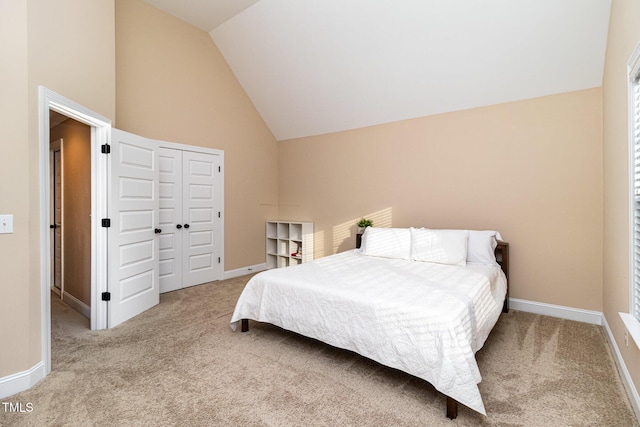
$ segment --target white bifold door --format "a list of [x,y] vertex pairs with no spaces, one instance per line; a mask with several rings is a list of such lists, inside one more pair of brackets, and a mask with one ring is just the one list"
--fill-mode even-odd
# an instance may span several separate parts
[[159,303],[159,294],[166,291],[222,279],[222,200],[221,155],[175,149],[162,148],[159,142],[112,128],[110,152],[110,170],[108,210],[109,214],[108,243],[109,268],[108,291],[102,298],[108,300],[107,325],[111,328]]
[[221,238],[219,227],[221,220],[220,200],[221,192],[220,178],[221,168],[221,159],[218,155],[161,147],[159,151],[160,161],[160,225],[162,232],[160,239],[160,293],[217,280],[221,275],[221,261],[217,243]]

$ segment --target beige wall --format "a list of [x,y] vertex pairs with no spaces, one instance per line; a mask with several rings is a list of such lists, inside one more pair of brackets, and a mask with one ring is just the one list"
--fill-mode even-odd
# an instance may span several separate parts
[[87,125],[70,119],[50,130],[50,141],[63,138],[63,212],[64,268],[64,292],[71,295],[90,307],[91,303],[91,157],[91,128]]
[[602,130],[601,89],[576,92],[404,121],[356,130],[281,142],[279,152],[279,186],[280,218],[315,221],[315,252],[318,257],[355,247],[355,223],[361,216],[372,217],[377,226],[490,229],[498,229],[511,246],[511,297],[597,311],[602,310]]
[[0,236],[0,291],[4,293],[0,303],[0,336],[0,378],[29,369],[42,360],[41,337],[40,228],[40,208],[38,102],[38,86],[42,85],[107,117],[115,117],[115,62],[114,9],[113,0],[71,0],[61,1],[39,0],[0,1],[0,47],[3,61],[12,67],[0,67],[0,75],[3,86],[0,106],[3,119],[3,137],[0,143],[3,154],[0,158],[0,212],[14,215],[14,234]]
[[627,348],[624,338],[624,327],[617,312],[629,312],[629,272],[630,268],[629,245],[629,197],[628,120],[626,65],[635,47],[640,41],[640,3],[634,0],[614,0],[612,6],[603,89],[604,137],[604,279],[603,287],[604,305],[603,311],[636,387],[640,386],[640,352],[632,340]]
[[117,128],[151,138],[224,150],[225,165],[225,271],[265,262],[264,245],[265,221],[277,217],[277,143],[219,52],[209,35],[139,0],[116,0],[117,85]]
[[37,287],[31,286],[29,263],[30,250],[29,241],[29,177],[28,108],[27,7],[26,1],[1,1],[0,6],[0,55],[3,63],[11,66],[0,66],[0,81],[2,85],[2,94],[0,98],[0,115],[2,119],[0,145],[0,214],[14,214],[14,234],[0,234],[0,331],[0,378],[30,368],[39,360],[39,347],[31,348],[34,339],[39,337],[39,324],[31,324],[39,318],[32,313],[39,308],[31,294],[38,291]]

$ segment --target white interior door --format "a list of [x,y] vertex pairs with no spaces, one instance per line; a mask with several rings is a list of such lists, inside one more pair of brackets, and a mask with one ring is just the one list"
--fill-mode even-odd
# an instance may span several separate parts
[[110,195],[109,215],[111,222],[109,230],[109,284],[110,300],[108,304],[108,327],[111,328],[159,303],[159,234],[161,230],[157,217],[159,209],[158,185],[159,179],[157,142],[112,128],[110,163]]
[[218,250],[218,243],[221,238],[218,225],[221,221],[219,200],[222,189],[216,185],[220,182],[219,175],[220,157],[212,154],[183,151],[183,162],[183,226],[183,287],[190,286],[219,279],[221,267]]
[[50,228],[52,232],[51,247],[51,259],[52,285],[59,293],[62,299],[64,290],[63,286],[62,263],[63,252],[62,233],[62,208],[63,204],[62,183],[62,138],[51,143],[50,151],[51,195],[50,193],[51,207],[51,221]]
[[159,152],[159,166],[160,170],[159,193],[160,197],[159,222],[162,232],[160,236],[160,269],[159,273],[160,287],[160,293],[168,292],[182,288],[182,241],[183,235],[182,222],[182,187],[183,183],[182,172],[182,151],[160,147]]

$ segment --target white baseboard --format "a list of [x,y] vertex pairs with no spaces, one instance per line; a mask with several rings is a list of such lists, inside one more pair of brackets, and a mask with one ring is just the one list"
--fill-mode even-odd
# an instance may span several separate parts
[[602,325],[603,314],[599,312],[556,305],[536,302],[513,298],[509,298],[509,308],[515,310],[544,315],[598,325]]
[[622,381],[637,419],[640,420],[640,396],[634,384],[620,351],[612,332],[605,317],[603,315],[602,321],[606,336],[613,354],[614,359],[620,373]]
[[63,301],[75,310],[82,314],[85,318],[91,319],[91,308],[87,305],[72,295],[65,291],[63,294]]
[[10,375],[0,379],[0,398],[5,398],[26,390],[45,378],[46,375],[44,362],[41,361],[29,370]]
[[256,273],[261,271],[266,270],[266,263],[262,263],[233,270],[225,271],[223,279],[225,280],[249,274]]

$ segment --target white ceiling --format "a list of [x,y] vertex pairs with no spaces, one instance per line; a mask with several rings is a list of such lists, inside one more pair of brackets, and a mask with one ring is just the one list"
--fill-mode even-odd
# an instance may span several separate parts
[[611,0],[247,0],[144,0],[208,32],[276,138],[281,140],[340,131],[400,120],[597,87],[602,84]]

